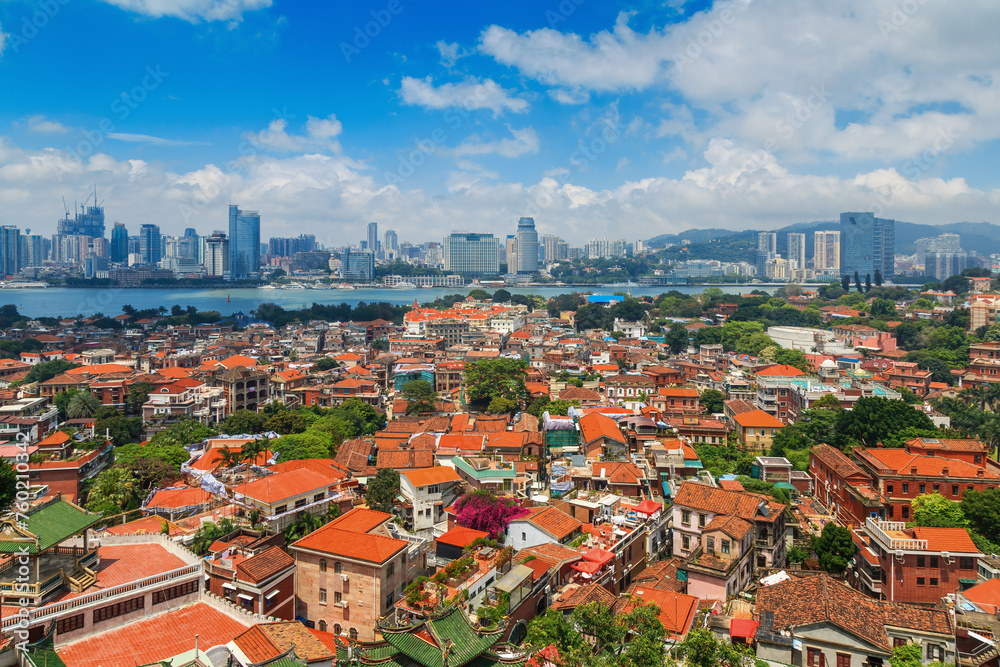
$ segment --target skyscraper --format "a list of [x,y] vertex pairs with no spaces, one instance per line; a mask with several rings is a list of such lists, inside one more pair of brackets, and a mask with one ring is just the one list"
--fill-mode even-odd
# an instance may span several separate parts
[[0,270],[3,276],[12,276],[20,270],[20,233],[18,227],[11,225],[6,225],[0,228]]
[[163,255],[162,248],[162,238],[159,226],[152,224],[143,224],[140,228],[139,234],[140,246],[140,263],[145,264],[155,264],[159,262]]
[[207,274],[212,276],[223,277],[227,275],[230,271],[230,254],[229,241],[225,233],[220,232],[216,232],[205,239],[205,252],[204,261]]
[[467,276],[481,276],[496,275],[499,271],[499,261],[498,254],[499,248],[497,236],[490,234],[455,232],[443,239],[443,260],[445,270]]
[[840,268],[840,232],[835,230],[828,230],[814,232],[814,267],[816,271],[839,272]]
[[105,237],[105,219],[104,208],[98,205],[96,187],[93,197],[94,197],[94,206],[86,207],[86,203],[89,203],[90,199],[81,207],[79,212],[75,212],[73,220],[69,218],[68,211],[66,217],[57,221],[57,234],[76,236]]
[[787,237],[788,249],[788,254],[786,259],[797,264],[793,268],[801,269],[805,268],[806,248],[806,235],[803,233],[788,233]]
[[529,217],[520,217],[518,224],[516,237],[517,241],[517,273],[525,273],[529,274],[538,271],[538,237],[533,218]]
[[389,229],[384,234],[384,250],[387,254],[389,251],[398,252],[399,249],[398,244],[398,236],[395,230]]
[[871,212],[847,212],[841,214],[841,274],[852,277],[856,271],[863,281],[868,274],[874,279],[875,271],[879,271],[885,280],[890,280],[895,273],[894,250],[894,220],[878,218]]
[[544,235],[542,238],[543,251],[544,255],[544,261],[547,263],[558,261],[558,247],[561,240],[558,236],[552,235]]
[[757,275],[762,277],[766,275],[768,261],[775,258],[777,250],[777,236],[776,232],[758,232],[757,256],[756,259]]
[[516,235],[507,235],[504,247],[504,260],[507,265],[507,273],[517,273],[517,239]]
[[239,209],[237,205],[230,205],[229,214],[230,280],[256,280],[259,276],[260,254],[260,217],[259,212]]
[[128,255],[128,233],[126,227],[123,223],[115,222],[112,230],[110,248],[110,261],[117,263],[126,262]]
[[379,248],[378,233],[378,222],[369,222],[367,228],[367,249],[374,254],[378,252]]

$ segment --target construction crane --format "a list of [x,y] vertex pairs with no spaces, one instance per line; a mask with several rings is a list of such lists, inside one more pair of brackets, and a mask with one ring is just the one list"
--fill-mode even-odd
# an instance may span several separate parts
[[65,219],[69,220],[69,210],[66,204],[66,201],[64,196],[62,196],[62,202],[64,207],[65,215]]

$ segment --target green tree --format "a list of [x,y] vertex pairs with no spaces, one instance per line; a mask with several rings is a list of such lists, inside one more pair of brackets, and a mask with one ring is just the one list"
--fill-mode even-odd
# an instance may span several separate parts
[[329,435],[317,429],[309,429],[301,433],[286,435],[275,440],[270,443],[271,451],[279,453],[279,461],[297,460],[319,458],[329,458],[332,454],[333,443]]
[[247,441],[240,447],[240,457],[243,462],[252,463],[256,463],[258,457],[267,452],[270,446],[270,442],[268,438],[258,438]]
[[527,362],[519,359],[498,358],[478,361],[465,366],[465,383],[469,400],[476,403],[488,405],[495,398],[504,398],[521,405],[526,403],[529,396],[526,385],[526,374]]
[[556,415],[563,416],[568,415],[569,406],[579,408],[580,406],[579,402],[575,400],[569,400],[559,399],[561,400],[552,401],[547,404],[544,411],[549,412],[550,416]]
[[17,474],[14,468],[6,459],[0,459],[0,516],[6,514],[13,505],[16,495],[16,490]]
[[673,354],[679,354],[687,349],[689,342],[689,333],[685,326],[681,323],[676,322],[671,325],[669,330],[665,336],[665,343]]
[[148,458],[162,460],[174,469],[179,470],[181,465],[189,460],[190,454],[182,446],[171,444],[162,444],[151,441],[144,445],[137,443],[131,443],[116,447],[115,453],[116,457],[116,465],[128,468],[140,459]]
[[874,276],[874,282],[877,287],[881,287],[883,283],[883,276],[881,273],[880,269],[876,268]]
[[963,511],[962,505],[947,498],[938,493],[933,493],[918,496],[911,501],[913,525],[931,527],[965,528],[968,524]]
[[143,421],[141,417],[126,417],[115,413],[114,415],[103,417],[99,416],[95,426],[95,432],[108,438],[116,447],[130,443],[137,443],[142,433]]
[[508,290],[504,289],[499,289],[493,293],[492,300],[495,303],[509,303],[511,299],[511,294]]
[[29,371],[23,382],[25,384],[36,382],[41,383],[67,371],[78,367],[78,365],[64,360],[52,360],[54,361],[44,362],[34,365]]
[[125,402],[125,406],[126,414],[135,415],[142,413],[142,407],[148,399],[148,394],[155,389],[153,384],[146,382],[140,382],[132,385],[126,393]]
[[749,649],[732,643],[719,640],[711,631],[705,628],[695,628],[690,631],[685,639],[680,645],[680,650],[690,667],[718,667],[722,665],[729,667],[739,667],[747,662],[750,656]]
[[57,393],[53,396],[53,403],[58,410],[60,420],[67,420],[67,407],[74,396],[80,393],[85,393],[84,390],[76,388],[70,388],[65,391]]
[[393,469],[383,468],[377,472],[376,476],[369,482],[366,497],[366,501],[369,508],[385,512],[391,512],[396,503],[396,499],[399,493],[399,472]]
[[863,397],[857,400],[853,409],[844,411],[838,416],[833,443],[840,449],[845,450],[853,446],[875,447],[881,442],[891,441],[893,436],[909,427],[930,431],[936,430],[934,424],[924,412],[915,409],[902,400],[896,400],[880,397]]
[[264,426],[264,430],[274,432],[280,435],[287,435],[300,433],[306,430],[307,426],[306,420],[298,413],[286,409],[282,409],[267,417]]
[[558,667],[575,667],[586,664],[587,658],[590,654],[589,646],[585,641],[582,635],[571,623],[568,616],[553,608],[549,608],[544,614],[537,616],[529,623],[526,637],[525,644],[536,650],[540,650],[550,645],[554,645],[560,656],[561,662]]
[[547,410],[547,406],[552,401],[548,395],[543,395],[534,399],[533,399],[525,411],[539,419],[542,419],[542,414]]
[[800,564],[809,558],[809,552],[805,549],[798,546],[792,546],[787,553],[787,560],[791,563]]
[[201,525],[193,537],[191,545],[191,550],[198,555],[204,555],[215,541],[232,533],[237,527],[233,521],[225,517],[217,523],[212,522],[208,522]]
[[834,393],[830,392],[831,393],[826,393],[813,403],[812,408],[815,409],[823,409],[832,410],[839,413],[839,412],[843,411],[843,407]]
[[515,412],[519,407],[519,403],[511,399],[498,396],[491,400],[486,410],[487,413],[499,415],[502,414],[509,414]]
[[721,391],[714,389],[706,389],[700,396],[700,403],[704,408],[707,414],[723,413],[725,396]]
[[318,515],[307,512],[301,512],[295,521],[285,529],[284,535],[287,545],[310,534],[324,525],[323,521]]
[[841,279],[841,286],[845,293],[850,293],[851,278],[847,275],[843,275]]
[[1000,489],[987,489],[982,491],[966,490],[961,502],[961,509],[971,528],[992,542],[1000,542]]
[[100,512],[106,514],[115,514],[138,507],[139,484],[132,471],[124,467],[115,466],[100,473],[95,481],[88,494],[87,509],[94,512]]
[[870,309],[870,314],[872,318],[881,319],[887,319],[895,317],[896,315],[895,303],[889,299],[877,298],[873,300]]
[[183,447],[198,443],[217,434],[216,430],[194,419],[184,419],[155,434],[151,439],[151,443],[161,446],[173,445]]
[[439,397],[433,386],[429,381],[423,380],[412,380],[405,383],[402,388],[402,397],[408,401],[407,412],[409,414],[430,413],[436,411],[436,403]]
[[81,391],[72,396],[67,405],[66,410],[67,417],[71,419],[89,418],[93,416],[101,404],[99,400],[94,395],[89,392]]
[[265,430],[266,417],[262,414],[252,410],[241,409],[233,413],[226,418],[221,430],[225,433],[231,435],[249,434],[249,435],[261,433]]
[[813,541],[813,549],[817,555],[821,568],[833,574],[838,574],[845,571],[849,561],[854,555],[856,551],[856,547],[852,539],[850,530],[831,522],[825,525],[820,536]]

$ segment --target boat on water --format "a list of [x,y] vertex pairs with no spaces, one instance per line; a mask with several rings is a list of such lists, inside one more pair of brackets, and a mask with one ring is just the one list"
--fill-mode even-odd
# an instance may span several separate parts
[[19,281],[0,281],[0,289],[17,289],[40,288],[48,288],[49,284],[45,282],[37,281],[39,282]]
[[403,281],[405,282],[400,282],[393,285],[393,289],[413,289],[417,288],[417,285],[413,283]]
[[284,286],[283,285],[283,289],[306,289],[306,287],[300,283],[290,283]]
[[272,284],[268,284],[260,287],[259,289],[270,290],[275,290],[280,289],[279,286]]
[[354,286],[347,283],[343,283],[337,286],[336,285],[336,289],[345,290],[353,290],[357,289]]

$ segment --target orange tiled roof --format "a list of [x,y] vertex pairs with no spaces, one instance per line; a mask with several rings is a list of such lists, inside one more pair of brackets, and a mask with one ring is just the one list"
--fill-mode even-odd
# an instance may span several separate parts
[[796,367],[785,364],[775,364],[762,369],[756,373],[758,376],[769,377],[795,377],[805,375],[805,373]]
[[785,425],[775,417],[764,411],[758,409],[753,411],[743,412],[735,415],[734,420],[741,426],[745,428],[781,428]]
[[539,508],[532,508],[530,515],[514,521],[527,521],[557,539],[561,540],[575,531],[583,527],[581,522],[556,508],[551,506],[546,506]]
[[916,539],[927,541],[928,549],[932,551],[945,551],[953,553],[979,553],[979,549],[974,544],[967,530],[963,528],[919,527],[913,527],[913,532]]
[[589,443],[603,437],[622,443],[626,442],[616,422],[610,418],[602,414],[594,412],[586,415],[579,420],[579,425],[583,443]]
[[235,487],[234,491],[257,501],[270,504],[309,492],[313,492],[330,486],[332,480],[326,476],[308,468],[297,468],[284,472],[278,473],[250,482]]
[[446,466],[433,466],[435,467],[421,468],[401,471],[401,474],[406,476],[409,481],[417,488],[436,484],[441,484],[449,482],[459,481],[462,479],[453,468]]
[[[375,528],[391,518],[391,515],[370,510],[355,509],[292,544],[291,548],[300,548],[375,563],[383,563],[408,547],[407,541],[370,533]],[[364,512],[362,516],[351,516],[358,512]]]

